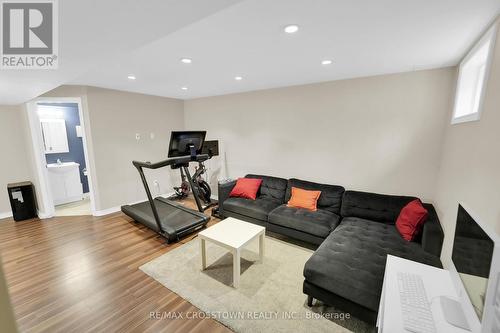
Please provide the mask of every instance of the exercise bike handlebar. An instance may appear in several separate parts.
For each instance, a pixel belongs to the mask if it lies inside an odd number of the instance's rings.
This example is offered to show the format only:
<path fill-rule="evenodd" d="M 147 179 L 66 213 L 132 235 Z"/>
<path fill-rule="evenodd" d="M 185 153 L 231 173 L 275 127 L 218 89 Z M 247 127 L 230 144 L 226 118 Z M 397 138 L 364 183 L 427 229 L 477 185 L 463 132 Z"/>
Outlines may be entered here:
<path fill-rule="evenodd" d="M 208 154 L 200 154 L 192 158 L 191 156 L 185 156 L 172 158 L 154 163 L 148 162 L 132 161 L 133 165 L 137 168 L 157 169 L 171 165 L 179 164 L 183 164 L 191 162 L 202 162 L 211 158 Z"/>

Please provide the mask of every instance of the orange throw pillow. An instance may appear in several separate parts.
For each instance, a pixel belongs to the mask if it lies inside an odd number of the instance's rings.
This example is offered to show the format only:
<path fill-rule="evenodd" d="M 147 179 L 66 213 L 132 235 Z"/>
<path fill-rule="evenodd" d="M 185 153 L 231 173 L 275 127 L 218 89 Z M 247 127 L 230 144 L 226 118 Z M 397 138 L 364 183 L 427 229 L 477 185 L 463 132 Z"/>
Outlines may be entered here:
<path fill-rule="evenodd" d="M 294 187 L 292 187 L 291 192 L 291 197 L 287 204 L 288 207 L 302 208 L 313 211 L 317 211 L 317 202 L 321 194 L 321 191 L 314 191 L 306 190 Z"/>

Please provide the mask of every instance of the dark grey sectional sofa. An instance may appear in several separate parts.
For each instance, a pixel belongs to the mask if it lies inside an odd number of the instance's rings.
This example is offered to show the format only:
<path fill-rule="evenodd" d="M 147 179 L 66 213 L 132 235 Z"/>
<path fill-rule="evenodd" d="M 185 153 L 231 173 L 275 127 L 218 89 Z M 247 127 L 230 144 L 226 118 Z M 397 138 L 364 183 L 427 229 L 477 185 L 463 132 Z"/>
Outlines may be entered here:
<path fill-rule="evenodd" d="M 281 234 L 317 245 L 321 244 L 324 240 L 340 223 L 340 210 L 344 188 L 340 186 L 326 185 L 294 179 L 287 180 L 281 178 L 258 175 L 247 175 L 246 178 L 258 178 L 263 180 L 258 196 L 255 201 L 241 198 L 229 198 L 229 194 L 236 182 L 219 185 L 219 208 L 222 215 L 226 217 L 230 216 L 265 226 L 267 230 Z M 313 190 L 321 190 L 322 193 L 318 201 L 318 209 L 315 213 L 306 210 L 287 207 L 286 203 L 291 197 L 291 187 L 296 187 Z"/>
<path fill-rule="evenodd" d="M 259 175 L 247 175 L 248 178 L 259 178 L 263 181 L 256 200 L 229 197 L 229 193 L 235 185 L 235 181 L 219 185 L 219 212 L 225 217 L 234 217 L 265 226 L 267 230 L 319 246 L 305 265 L 303 292 L 308 295 L 308 303 L 311 307 L 314 298 L 371 323 L 375 323 L 380 297 L 387 254 L 393 255 L 442 268 L 439 258 L 444 235 L 434 208 L 431 204 L 423 204 L 430 214 L 417 241 L 407 242 L 401 237 L 394 225 L 401 209 L 415 198 L 407 196 L 396 196 L 354 191 L 345 191 L 341 186 L 321 184 L 295 179 L 288 179 Z M 285 203 L 289 200 L 292 187 L 321 191 L 317 211 L 313 212 L 307 210 L 287 207 Z"/>

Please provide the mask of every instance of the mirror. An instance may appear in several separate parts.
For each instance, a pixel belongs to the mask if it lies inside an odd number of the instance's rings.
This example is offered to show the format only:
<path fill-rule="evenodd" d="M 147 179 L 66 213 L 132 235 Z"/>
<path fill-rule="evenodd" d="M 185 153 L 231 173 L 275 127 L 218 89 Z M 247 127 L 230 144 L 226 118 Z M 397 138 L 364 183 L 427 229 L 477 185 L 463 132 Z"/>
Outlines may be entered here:
<path fill-rule="evenodd" d="M 42 134 L 44 143 L 45 154 L 68 153 L 69 151 L 67 134 L 65 120 L 63 119 L 41 119 Z"/>

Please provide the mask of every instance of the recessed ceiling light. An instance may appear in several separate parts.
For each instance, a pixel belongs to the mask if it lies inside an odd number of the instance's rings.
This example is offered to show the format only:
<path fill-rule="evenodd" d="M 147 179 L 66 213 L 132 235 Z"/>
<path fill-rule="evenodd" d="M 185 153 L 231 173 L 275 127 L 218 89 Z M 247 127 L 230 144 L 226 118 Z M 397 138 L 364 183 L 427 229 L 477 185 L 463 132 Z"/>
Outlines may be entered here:
<path fill-rule="evenodd" d="M 321 63 L 323 65 L 328 65 L 332 64 L 332 60 L 322 60 Z"/>
<path fill-rule="evenodd" d="M 284 29 L 285 32 L 291 34 L 297 32 L 299 29 L 298 25 L 287 25 Z"/>
<path fill-rule="evenodd" d="M 236 76 L 234 79 L 238 81 L 242 80 L 244 78 L 240 76 Z"/>
<path fill-rule="evenodd" d="M 129 75 L 126 77 L 130 80 L 136 80 L 136 77 L 133 75 Z"/>
<path fill-rule="evenodd" d="M 188 87 L 181 87 L 181 89 L 185 91 L 188 90 Z"/>
<path fill-rule="evenodd" d="M 192 59 L 190 58 L 181 58 L 181 62 L 185 64 L 190 64 L 192 63 Z"/>

